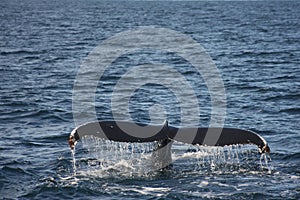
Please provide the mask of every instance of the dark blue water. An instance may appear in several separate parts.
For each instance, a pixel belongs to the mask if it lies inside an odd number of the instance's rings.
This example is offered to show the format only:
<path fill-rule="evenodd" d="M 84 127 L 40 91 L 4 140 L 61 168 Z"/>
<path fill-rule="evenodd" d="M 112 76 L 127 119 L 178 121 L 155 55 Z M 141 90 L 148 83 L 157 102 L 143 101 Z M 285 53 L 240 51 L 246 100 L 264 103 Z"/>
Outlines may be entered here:
<path fill-rule="evenodd" d="M 300 199 L 300 193 L 300 57 L 300 3 L 294 2 L 110 2 L 93 0 L 83 1 L 41 1 L 29 0 L 23 1 L 5 0 L 0 2 L 0 134 L 0 199 L 64 199 L 68 198 L 111 199 L 286 199 Z M 260 133 L 268 142 L 271 148 L 270 158 L 266 159 L 269 163 L 264 163 L 255 147 L 203 148 L 197 152 L 191 151 L 186 152 L 187 145 L 179 144 L 174 146 L 175 161 L 172 168 L 162 171 L 151 172 L 137 171 L 133 173 L 128 162 L 113 163 L 106 169 L 100 169 L 95 158 L 101 150 L 79 144 L 76 150 L 76 172 L 73 166 L 73 159 L 66 140 L 74 126 L 72 110 L 72 96 L 74 80 L 82 62 L 91 51 L 104 40 L 120 32 L 148 25 L 173 29 L 191 37 L 201 44 L 211 56 L 220 71 L 226 89 L 227 107 L 225 126 L 249 129 Z M 189 64 L 171 54 L 146 52 L 134 55 L 125 55 L 112 65 L 112 69 L 118 69 L 118 65 L 125 69 L 133 63 L 159 62 L 180 66 L 181 72 L 192 85 L 202 91 L 198 95 L 201 106 L 202 125 L 208 124 L 211 107 L 206 87 L 196 73 L 185 70 Z M 179 124 L 180 109 L 174 101 L 174 95 L 160 85 L 150 84 L 136 91 L 132 98 L 131 113 L 133 120 L 144 122 L 149 122 L 149 107 L 157 100 L 163 101 L 164 108 L 172 110 L 167 116 L 171 124 Z M 111 118 L 109 98 L 118 76 L 113 70 L 106 73 L 104 88 L 97 88 L 96 108 L 98 119 Z M 142 163 L 135 163 L 142 169 Z M 147 149 L 138 145 L 137 149 Z M 111 160 L 118 158 L 115 154 Z"/>

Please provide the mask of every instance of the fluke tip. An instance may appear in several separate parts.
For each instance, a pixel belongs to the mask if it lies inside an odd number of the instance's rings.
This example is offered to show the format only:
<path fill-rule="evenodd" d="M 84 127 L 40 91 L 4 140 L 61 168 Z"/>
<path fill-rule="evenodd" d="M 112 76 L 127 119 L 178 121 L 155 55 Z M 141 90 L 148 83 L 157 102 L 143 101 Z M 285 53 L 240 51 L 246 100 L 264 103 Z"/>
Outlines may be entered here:
<path fill-rule="evenodd" d="M 75 139 L 73 135 L 70 135 L 68 141 L 69 147 L 70 145 L 71 150 L 73 150 L 75 146 Z"/>
<path fill-rule="evenodd" d="M 270 153 L 270 148 L 266 143 L 266 145 L 261 148 L 260 147 L 261 153 Z"/>

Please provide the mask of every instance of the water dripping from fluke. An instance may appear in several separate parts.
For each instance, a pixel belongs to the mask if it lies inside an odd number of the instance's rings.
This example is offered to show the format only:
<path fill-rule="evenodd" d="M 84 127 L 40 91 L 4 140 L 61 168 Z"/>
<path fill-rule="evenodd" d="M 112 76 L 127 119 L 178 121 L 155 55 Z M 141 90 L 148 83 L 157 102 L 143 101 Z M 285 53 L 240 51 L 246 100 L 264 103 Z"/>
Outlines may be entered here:
<path fill-rule="evenodd" d="M 75 146 L 72 150 L 71 148 L 72 159 L 73 173 L 75 177 L 76 175 L 76 159 L 75 154 L 76 150 L 75 152 Z"/>
<path fill-rule="evenodd" d="M 178 150 L 172 147 L 173 142 L 184 143 L 181 145 L 190 145 L 196 148 L 196 154 L 190 154 L 199 160 L 195 162 L 198 166 L 205 167 L 208 162 L 212 172 L 218 169 L 225 165 L 235 168 L 245 164 L 245 160 L 251 160 L 251 151 L 242 153 L 237 150 L 240 148 L 232 148 L 235 146 L 252 145 L 253 144 L 258 146 L 261 154 L 260 161 L 260 166 L 266 167 L 271 171 L 271 167 L 268 162 L 270 149 L 265 140 L 259 135 L 253 132 L 239 129 L 225 128 L 222 130 L 220 138 L 215 147 L 211 146 L 206 146 L 203 142 L 203 138 L 209 128 L 179 128 L 169 126 L 167 122 L 161 125 L 149 125 L 145 126 L 148 132 L 157 128 L 161 128 L 157 134 L 151 137 L 145 138 L 138 138 L 131 136 L 120 129 L 115 121 L 99 121 L 85 124 L 74 129 L 71 133 L 68 141 L 73 157 L 73 169 L 75 177 L 80 171 L 80 169 L 86 169 L 85 173 L 105 175 L 112 175 L 139 176 L 146 174 L 152 171 L 163 169 L 175 161 L 188 156 L 185 152 L 181 152 L 181 157 L 177 155 Z M 196 138 L 192 144 L 186 144 L 185 141 L 174 141 L 178 129 L 190 131 L 195 129 L 197 134 Z M 81 158 L 76 160 L 75 155 L 75 146 L 80 139 L 88 153 Z M 167 165 L 156 163 L 173 157 L 173 161 L 167 162 Z M 132 122 L 126 122 L 120 122 L 130 127 Z M 220 129 L 214 128 L 209 129 L 216 131 Z"/>
<path fill-rule="evenodd" d="M 266 153 L 262 153 L 264 154 L 261 154 L 260 161 L 260 165 L 262 169 L 267 169 L 268 174 L 271 174 L 274 169 L 273 165 L 271 163 L 272 161 L 270 155 Z"/>
<path fill-rule="evenodd" d="M 181 146 L 177 147 L 175 143 L 175 149 L 172 150 L 177 153 L 173 156 L 174 162 L 173 167 L 177 169 L 177 166 L 181 166 L 184 171 L 195 172 L 199 174 L 215 173 L 219 174 L 248 173 L 264 173 L 267 164 L 260 162 L 260 155 L 257 149 L 252 145 L 230 145 L 222 147 L 199 146 L 192 145 L 188 146 L 186 151 L 181 151 L 180 153 Z"/>

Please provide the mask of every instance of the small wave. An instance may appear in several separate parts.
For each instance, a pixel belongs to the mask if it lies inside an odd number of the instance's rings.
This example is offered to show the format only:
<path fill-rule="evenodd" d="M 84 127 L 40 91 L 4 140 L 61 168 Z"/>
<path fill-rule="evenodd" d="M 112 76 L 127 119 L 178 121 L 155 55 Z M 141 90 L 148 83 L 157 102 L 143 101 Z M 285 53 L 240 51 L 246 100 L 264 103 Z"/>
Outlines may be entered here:
<path fill-rule="evenodd" d="M 290 114 L 300 114 L 300 108 L 296 108 L 298 107 L 294 108 L 281 109 L 280 112 L 282 112 Z"/>
<path fill-rule="evenodd" d="M 236 53 L 232 56 L 238 57 L 249 56 L 253 57 L 262 56 L 267 56 L 272 55 L 270 56 L 281 55 L 285 54 L 289 55 L 291 53 L 288 51 L 242 51 L 238 53 Z"/>
<path fill-rule="evenodd" d="M 288 94 L 282 95 L 284 94 L 270 96 L 263 99 L 264 101 L 279 100 L 299 100 L 299 94 L 295 93 L 297 94 Z"/>
<path fill-rule="evenodd" d="M 290 160 L 297 161 L 297 159 L 299 163 L 300 161 L 300 153 L 293 153 L 295 154 L 290 154 L 283 157 L 283 160 Z"/>
<path fill-rule="evenodd" d="M 286 81 L 292 79 L 296 79 L 297 78 L 295 74 L 285 74 L 283 75 L 279 75 L 272 78 L 274 79 L 281 80 L 285 80 Z"/>
<path fill-rule="evenodd" d="M 46 109 L 29 110 L 25 110 L 22 104 L 26 106 L 26 104 L 22 103 L 18 104 L 14 104 L 14 106 L 20 107 L 19 108 L 14 110 L 8 111 L 5 112 L 1 115 L 0 120 L 8 121 L 9 120 L 24 119 L 28 119 L 27 123 L 31 123 L 31 121 L 36 121 L 37 117 L 41 120 L 46 120 L 56 122 L 66 122 L 70 121 L 69 113 L 65 111 L 50 110 Z"/>
<path fill-rule="evenodd" d="M 1 50 L 0 55 L 11 55 L 13 54 L 18 55 L 22 54 L 26 55 L 24 54 L 29 55 L 37 55 L 45 53 L 45 50 L 35 51 L 37 50 L 28 50 L 22 49 L 18 49 L 16 50 L 10 50 L 2 51 Z"/>
<path fill-rule="evenodd" d="M 6 174 L 14 174 L 14 176 L 17 176 L 21 174 L 27 174 L 27 172 L 21 168 L 19 167 L 14 167 L 4 166 L 3 168 L 2 166 L 1 172 L 4 172 Z M 15 165 L 18 164 L 20 163 L 15 163 Z"/>
<path fill-rule="evenodd" d="M 159 197 L 165 196 L 167 192 L 168 192 L 172 189 L 171 188 L 159 187 L 137 187 L 133 188 L 126 188 L 127 192 L 128 190 L 131 191 L 136 192 L 143 195 Z"/>

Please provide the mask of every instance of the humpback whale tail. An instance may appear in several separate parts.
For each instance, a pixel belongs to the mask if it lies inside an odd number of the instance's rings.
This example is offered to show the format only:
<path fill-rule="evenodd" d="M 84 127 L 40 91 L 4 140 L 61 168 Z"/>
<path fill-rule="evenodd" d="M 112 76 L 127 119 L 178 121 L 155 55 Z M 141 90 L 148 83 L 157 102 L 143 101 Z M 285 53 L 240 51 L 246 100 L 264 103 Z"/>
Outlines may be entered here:
<path fill-rule="evenodd" d="M 252 144 L 257 145 L 261 153 L 269 153 L 270 149 L 265 139 L 258 134 L 252 131 L 234 128 L 202 128 L 198 127 L 192 128 L 181 128 L 169 126 L 167 121 L 160 125 L 148 125 L 140 123 L 136 123 L 125 121 L 100 121 L 94 122 L 87 123 L 75 128 L 71 133 L 69 137 L 69 145 L 72 150 L 78 141 L 85 136 L 92 136 L 103 139 L 121 142 L 149 142 L 158 141 L 159 143 L 158 149 L 168 144 L 164 141 L 177 141 L 197 145 L 218 146 L 222 146 L 238 144 Z M 207 134 L 217 134 L 219 139 L 215 143 L 211 143 L 205 139 Z M 187 139 L 189 133 L 196 133 L 192 141 Z M 180 132 L 180 136 L 176 135 Z"/>

